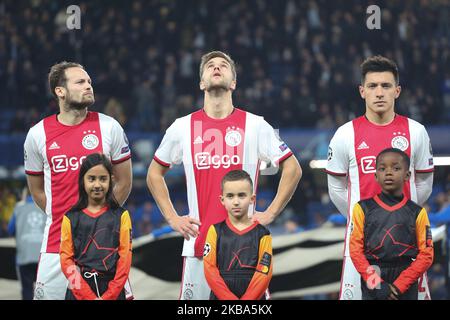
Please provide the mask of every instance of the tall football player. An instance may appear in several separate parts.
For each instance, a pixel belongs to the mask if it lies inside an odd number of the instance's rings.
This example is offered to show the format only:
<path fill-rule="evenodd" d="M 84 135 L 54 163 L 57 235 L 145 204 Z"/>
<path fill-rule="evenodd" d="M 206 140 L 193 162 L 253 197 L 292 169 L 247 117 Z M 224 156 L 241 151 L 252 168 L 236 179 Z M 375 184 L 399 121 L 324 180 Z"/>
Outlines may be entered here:
<path fill-rule="evenodd" d="M 410 171 L 411 177 L 404 187 L 404 193 L 407 197 L 421 205 L 427 200 L 432 191 L 433 173 L 433 159 L 430 141 L 429 137 L 423 125 L 413 120 L 395 113 L 394 108 L 395 101 L 399 96 L 401 91 L 397 66 L 393 61 L 381 56 L 373 56 L 364 61 L 361 66 L 362 77 L 359 89 L 361 97 L 365 100 L 366 108 L 365 114 L 339 127 L 332 139 L 329 146 L 327 169 L 329 194 L 331 199 L 341 213 L 347 217 L 347 227 L 345 241 L 344 258 L 341 282 L 340 299 L 361 299 L 360 277 L 353 264 L 349 254 L 349 245 L 353 207 L 360 200 L 371 198 L 380 192 L 380 188 L 375 179 L 375 160 L 378 153 L 387 148 L 396 148 L 405 152 L 411 159 Z M 419 279 L 419 299 L 431 299 L 427 283 L 426 274 Z"/>
<path fill-rule="evenodd" d="M 131 191 L 132 178 L 130 149 L 123 129 L 117 121 L 107 115 L 87 110 L 95 101 L 91 79 L 82 65 L 65 61 L 52 66 L 48 78 L 51 92 L 58 101 L 59 113 L 45 118 L 31 128 L 28 133 L 24 144 L 25 164 L 28 185 L 35 203 L 48 214 L 39 263 L 34 299 L 64 300 L 67 287 L 67 281 L 61 269 L 60 260 L 61 225 L 63 216 L 78 201 L 78 176 L 81 163 L 86 156 L 92 153 L 102 153 L 112 160 L 115 185 L 113 192 L 119 204 L 123 204 Z M 130 299 L 131 292 L 127 281 L 126 290 Z"/>
<path fill-rule="evenodd" d="M 180 299 L 209 299 L 210 291 L 204 275 L 203 266 L 203 256 L 204 244 L 209 226 L 224 220 L 228 214 L 218 199 L 221 193 L 221 180 L 226 173 L 232 170 L 242 169 L 250 174 L 256 191 L 259 170 L 261 161 L 270 162 L 273 166 L 282 168 L 281 178 L 276 196 L 265 212 L 256 212 L 252 217 L 264 225 L 271 223 L 284 208 L 292 196 L 301 177 L 301 168 L 296 158 L 288 147 L 276 134 L 274 130 L 263 118 L 237 108 L 232 103 L 232 93 L 236 87 L 236 74 L 234 61 L 224 52 L 214 51 L 204 55 L 201 60 L 200 69 L 200 88 L 204 93 L 204 105 L 202 109 L 178 119 L 168 128 L 148 170 L 147 183 L 150 190 L 165 218 L 172 228 L 182 234 L 185 239 L 182 254 L 184 258 L 182 285 Z M 164 177 L 171 165 L 183 163 L 186 175 L 189 216 L 181 216 L 174 209 Z"/>

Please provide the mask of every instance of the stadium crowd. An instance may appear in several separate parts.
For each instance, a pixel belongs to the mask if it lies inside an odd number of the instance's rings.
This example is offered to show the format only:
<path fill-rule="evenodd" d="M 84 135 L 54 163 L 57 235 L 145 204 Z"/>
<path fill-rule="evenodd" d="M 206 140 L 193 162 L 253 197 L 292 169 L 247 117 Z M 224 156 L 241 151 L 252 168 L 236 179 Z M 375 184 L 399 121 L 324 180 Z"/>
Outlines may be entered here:
<path fill-rule="evenodd" d="M 450 75 L 448 67 L 450 30 L 447 1 L 377 1 L 381 10 L 381 29 L 369 30 L 366 26 L 366 4 L 359 1 L 270 1 L 258 0 L 231 2 L 223 0 L 213 1 L 110 1 L 106 9 L 101 2 L 81 2 L 81 30 L 68 30 L 66 7 L 55 1 L 35 0 L 30 3 L 22 3 L 6 0 L 0 4 L 0 84 L 0 96 L 2 115 L 10 120 L 0 128 L 2 132 L 24 132 L 44 115 L 54 113 L 57 108 L 47 89 L 46 76 L 50 65 L 61 60 L 74 60 L 85 65 L 93 80 L 97 100 L 96 109 L 115 116 L 128 131 L 164 131 L 175 118 L 188 113 L 201 105 L 201 92 L 198 88 L 198 67 L 201 54 L 215 48 L 228 52 L 237 61 L 238 87 L 235 93 L 236 105 L 265 116 L 276 128 L 297 127 L 335 128 L 364 111 L 356 86 L 360 82 L 359 65 L 368 55 L 381 54 L 393 59 L 399 64 L 403 92 L 397 104 L 397 111 L 425 124 L 438 124 L 450 119 Z"/>
<path fill-rule="evenodd" d="M 69 30 L 66 25 L 68 1 L 34 0 L 26 3 L 4 0 L 0 5 L 0 134 L 25 134 L 31 126 L 47 115 L 57 112 L 58 107 L 47 87 L 47 74 L 51 65 L 62 60 L 73 60 L 85 65 L 92 79 L 96 100 L 93 110 L 104 112 L 118 120 L 127 132 L 163 132 L 175 118 L 185 115 L 202 105 L 202 93 L 199 89 L 198 67 L 202 54 L 215 48 L 227 52 L 236 60 L 238 87 L 234 94 L 235 106 L 264 116 L 275 128 L 307 128 L 334 129 L 365 111 L 357 89 L 360 79 L 359 64 L 368 56 L 382 54 L 396 61 L 399 67 L 402 93 L 396 104 L 397 112 L 414 119 L 427 126 L 450 122 L 450 89 L 449 50 L 450 28 L 448 2 L 427 0 L 407 1 L 376 1 L 382 13 L 380 30 L 369 30 L 366 26 L 368 4 L 357 0 L 264 1 L 256 0 L 230 2 L 225 0 L 109 1 L 107 8 L 100 1 L 79 2 L 81 13 L 81 30 Z M 318 184 L 310 170 L 305 170 L 300 186 L 285 213 L 280 216 L 278 226 L 281 232 L 292 232 L 320 226 L 334 210 L 325 186 Z M 164 225 L 161 214 L 144 187 L 135 186 L 127 205 L 133 214 L 134 236 L 145 235 Z M 22 183 L 11 182 L 0 185 L 0 237 L 7 237 L 7 225 L 22 187 Z M 435 178 L 435 190 L 429 201 L 430 212 L 438 212 L 450 205 L 450 172 L 446 169 Z M 262 176 L 258 209 L 263 209 L 272 195 L 273 186 L 271 180 Z M 184 181 L 179 181 L 179 187 L 174 187 L 175 205 L 179 212 L 188 212 L 183 198 Z"/>

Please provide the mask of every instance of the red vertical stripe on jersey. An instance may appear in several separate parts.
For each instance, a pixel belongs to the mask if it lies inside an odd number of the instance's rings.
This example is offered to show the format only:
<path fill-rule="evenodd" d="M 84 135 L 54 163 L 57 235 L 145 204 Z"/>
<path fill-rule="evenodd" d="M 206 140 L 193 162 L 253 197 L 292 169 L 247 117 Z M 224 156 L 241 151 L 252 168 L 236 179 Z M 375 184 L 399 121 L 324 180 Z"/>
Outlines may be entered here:
<path fill-rule="evenodd" d="M 202 256 L 204 244 L 209 226 L 224 220 L 227 216 L 227 212 L 220 202 L 219 197 L 221 193 L 221 180 L 226 173 L 232 170 L 242 169 L 245 132 L 246 112 L 235 108 L 232 114 L 224 119 L 215 119 L 208 117 L 203 110 L 198 111 L 193 113 L 191 117 L 191 150 L 197 195 L 199 218 L 202 224 L 199 229 L 200 233 L 195 242 L 195 256 Z"/>
<path fill-rule="evenodd" d="M 411 149 L 409 125 L 406 117 L 396 115 L 393 121 L 387 125 L 376 125 L 370 122 L 363 116 L 353 120 L 354 134 L 354 145 L 357 164 L 358 165 L 360 198 L 362 200 L 370 198 L 381 192 L 381 188 L 374 178 L 375 170 L 375 160 L 377 155 L 384 149 L 394 147 L 403 150 L 409 156 L 411 156 Z M 404 193 L 409 199 L 411 196 L 409 183 L 405 183 Z"/>
<path fill-rule="evenodd" d="M 83 159 L 88 155 L 95 152 L 102 152 L 102 137 L 100 129 L 99 118 L 98 113 L 92 112 L 88 112 L 86 119 L 80 124 L 73 126 L 67 126 L 62 124 L 58 121 L 56 116 L 44 119 L 44 128 L 46 135 L 46 152 L 51 174 L 51 203 L 52 223 L 49 230 L 46 253 L 58 253 L 60 248 L 61 228 L 62 218 L 67 211 L 75 204 L 78 199 L 78 178 L 80 166 Z"/>

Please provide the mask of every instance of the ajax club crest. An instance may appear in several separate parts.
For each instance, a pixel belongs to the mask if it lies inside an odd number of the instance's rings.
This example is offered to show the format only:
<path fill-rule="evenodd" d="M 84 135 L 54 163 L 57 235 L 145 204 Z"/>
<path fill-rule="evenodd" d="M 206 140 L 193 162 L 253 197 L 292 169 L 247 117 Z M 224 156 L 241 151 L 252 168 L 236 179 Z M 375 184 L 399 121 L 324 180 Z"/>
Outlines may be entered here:
<path fill-rule="evenodd" d="M 394 148 L 400 149 L 400 150 L 404 151 L 409 148 L 409 143 L 408 139 L 404 136 L 406 134 L 398 132 L 393 134 L 396 136 L 393 138 L 391 142 L 391 146 Z"/>
<path fill-rule="evenodd" d="M 227 132 L 225 137 L 225 141 L 227 145 L 231 147 L 235 147 L 239 145 L 242 141 L 242 136 L 240 132 L 238 130 L 240 129 L 233 127 L 229 127 L 231 128 L 227 128 Z"/>
<path fill-rule="evenodd" d="M 99 140 L 97 136 L 95 134 L 95 130 L 93 131 L 89 130 L 82 133 L 87 134 L 82 140 L 82 143 L 83 147 L 89 150 L 92 150 L 96 148 L 99 144 Z"/>

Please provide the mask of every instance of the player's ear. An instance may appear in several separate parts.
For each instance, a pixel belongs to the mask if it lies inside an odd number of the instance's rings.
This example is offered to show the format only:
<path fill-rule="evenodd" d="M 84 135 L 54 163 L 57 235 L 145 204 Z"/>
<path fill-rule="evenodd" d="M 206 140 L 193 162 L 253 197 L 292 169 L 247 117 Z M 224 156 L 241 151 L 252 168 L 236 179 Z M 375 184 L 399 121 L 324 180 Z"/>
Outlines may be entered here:
<path fill-rule="evenodd" d="M 236 88 L 237 83 L 236 80 L 232 80 L 231 85 L 230 83 L 230 88 L 233 92 Z"/>
<path fill-rule="evenodd" d="M 66 94 L 66 89 L 64 87 L 58 86 L 54 89 L 56 95 L 57 95 L 58 98 L 64 98 Z"/>
<path fill-rule="evenodd" d="M 224 197 L 225 196 L 221 195 L 219 197 L 220 202 L 224 205 Z"/>
<path fill-rule="evenodd" d="M 362 99 L 365 99 L 365 94 L 364 87 L 363 85 L 359 85 L 359 92 Z"/>
<path fill-rule="evenodd" d="M 395 89 L 396 93 L 395 95 L 395 99 L 397 99 L 399 96 L 401 92 L 401 86 L 399 85 L 397 85 Z"/>
<path fill-rule="evenodd" d="M 200 90 L 203 91 L 205 90 L 205 85 L 202 79 L 199 84 Z"/>
<path fill-rule="evenodd" d="M 251 202 L 254 203 L 255 203 L 256 199 L 256 194 L 252 194 L 251 198 Z"/>

